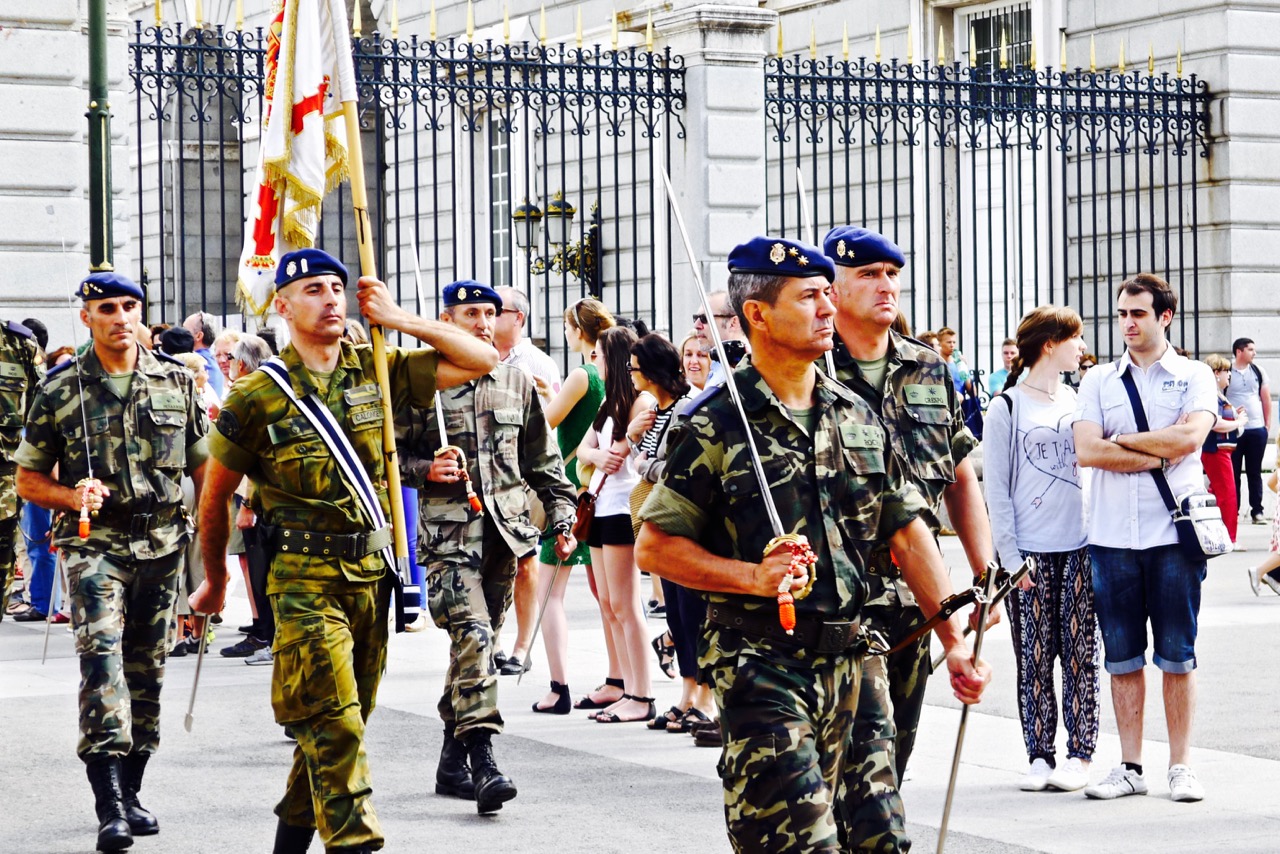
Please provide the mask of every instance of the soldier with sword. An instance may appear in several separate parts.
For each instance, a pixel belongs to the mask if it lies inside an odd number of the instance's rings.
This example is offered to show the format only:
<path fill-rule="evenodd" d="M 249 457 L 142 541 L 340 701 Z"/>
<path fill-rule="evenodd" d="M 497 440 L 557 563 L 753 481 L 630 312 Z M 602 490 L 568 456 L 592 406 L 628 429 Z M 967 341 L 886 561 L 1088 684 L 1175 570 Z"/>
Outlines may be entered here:
<path fill-rule="evenodd" d="M 708 611 L 699 664 L 712 678 L 725 744 L 720 765 L 729 838 L 738 851 L 838 851 L 840 846 L 834 804 L 853 721 L 865 637 L 859 626 L 866 558 L 876 541 L 888 540 L 926 611 L 937 612 L 952 591 L 937 546 L 922 519 L 924 498 L 894 473 L 880 422 L 863 401 L 813 367 L 832 342 L 831 263 L 816 246 L 763 236 L 735 248 L 729 259 L 729 302 L 749 334 L 753 356 L 723 388 L 703 396 L 669 454 L 667 470 L 643 509 L 637 559 L 664 568 L 663 576 L 707 593 Z M 948 618 L 934 626 L 945 647 L 953 692 L 965 703 L 978 702 L 991 674 L 988 665 L 971 661 L 958 618 Z M 699 266 L 685 238 L 696 280 Z"/>

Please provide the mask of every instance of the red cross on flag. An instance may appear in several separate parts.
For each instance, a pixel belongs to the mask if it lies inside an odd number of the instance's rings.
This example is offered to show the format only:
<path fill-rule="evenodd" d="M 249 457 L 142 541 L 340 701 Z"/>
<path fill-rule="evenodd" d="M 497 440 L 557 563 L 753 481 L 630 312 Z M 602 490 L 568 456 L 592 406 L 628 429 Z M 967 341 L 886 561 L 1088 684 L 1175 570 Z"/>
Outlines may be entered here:
<path fill-rule="evenodd" d="M 348 147 L 341 102 L 356 99 L 355 78 L 343 0 L 286 0 L 269 30 L 266 65 L 264 125 L 260 140 L 256 182 L 251 198 L 239 268 L 236 300 L 246 315 L 264 325 L 273 311 L 274 280 L 279 257 L 293 249 L 313 246 L 319 232 L 322 197 L 348 177 Z"/>

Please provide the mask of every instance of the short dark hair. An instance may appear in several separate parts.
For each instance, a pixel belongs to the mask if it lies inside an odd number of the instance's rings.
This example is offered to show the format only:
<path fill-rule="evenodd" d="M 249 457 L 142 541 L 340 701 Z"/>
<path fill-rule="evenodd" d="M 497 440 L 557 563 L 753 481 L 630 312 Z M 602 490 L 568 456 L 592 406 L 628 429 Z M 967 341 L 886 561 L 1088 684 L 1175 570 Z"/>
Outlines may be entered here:
<path fill-rule="evenodd" d="M 765 302 L 771 306 L 775 304 L 778 295 L 789 279 L 786 277 L 754 273 L 730 272 L 727 289 L 729 307 L 736 315 L 745 334 L 750 337 L 751 331 L 743 310 L 745 302 L 755 300 Z"/>
<path fill-rule="evenodd" d="M 660 387 L 674 398 L 681 398 L 689 392 L 689 385 L 683 376 L 681 355 L 674 344 L 658 333 L 650 333 L 640 338 L 631 348 L 631 354 L 636 360 L 639 369 L 649 381 Z"/>
<path fill-rule="evenodd" d="M 1253 339 L 1246 337 L 1242 337 L 1235 340 L 1232 345 L 1232 351 L 1234 355 L 1246 347 L 1255 343 Z"/>
<path fill-rule="evenodd" d="M 1166 311 L 1176 313 L 1178 299 L 1167 282 L 1155 274 L 1149 273 L 1140 273 L 1121 283 L 1117 291 L 1117 296 L 1127 293 L 1133 297 L 1147 292 L 1152 296 L 1153 308 L 1158 320 Z"/>
<path fill-rule="evenodd" d="M 22 325 L 26 326 L 32 332 L 35 337 L 37 342 L 42 350 L 47 349 L 48 341 L 48 330 L 45 324 L 37 318 L 29 318 L 22 321 Z"/>

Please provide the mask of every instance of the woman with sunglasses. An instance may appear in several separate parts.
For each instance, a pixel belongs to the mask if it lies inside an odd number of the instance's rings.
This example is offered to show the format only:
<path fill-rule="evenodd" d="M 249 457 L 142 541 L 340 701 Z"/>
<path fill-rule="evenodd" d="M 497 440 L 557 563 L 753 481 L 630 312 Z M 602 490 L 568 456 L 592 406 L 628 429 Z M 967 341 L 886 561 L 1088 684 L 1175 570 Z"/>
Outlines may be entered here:
<path fill-rule="evenodd" d="M 554 428 L 568 479 L 580 493 L 583 487 L 578 474 L 577 447 L 590 428 L 605 397 L 605 383 L 593 361 L 599 335 L 617 324 L 604 304 L 592 298 L 584 298 L 569 306 L 563 314 L 564 335 L 568 349 L 582 357 L 585 363 L 569 372 L 559 392 L 546 406 L 547 421 Z M 591 564 L 590 548 L 581 542 L 574 553 L 557 570 L 554 536 L 543 538 L 539 559 L 538 602 L 546 601 L 541 628 L 551 681 L 551 690 L 532 710 L 542 713 L 568 714 L 572 708 L 566 670 L 568 630 L 564 607 L 564 598 L 571 567 Z M 594 697 L 599 703 L 586 708 L 604 708 L 622 696 L 621 668 L 606 631 L 610 676 L 616 677 L 593 692 L 587 699 Z M 545 596 L 555 576 L 550 598 Z"/>
<path fill-rule="evenodd" d="M 640 479 L 632 462 L 627 427 L 653 404 L 652 396 L 638 392 L 630 377 L 631 350 L 638 340 L 636 333 L 622 326 L 604 331 L 597 342 L 597 364 L 605 380 L 606 396 L 590 430 L 578 446 L 578 457 L 596 468 L 589 488 L 596 496 L 596 508 L 588 539 L 591 550 L 591 568 L 608 640 L 612 643 L 620 665 L 623 690 L 618 700 L 593 716 L 598 723 L 616 723 L 652 720 L 656 713 L 651 692 L 647 631 L 639 593 L 640 575 L 634 561 L 634 534 L 631 521 L 630 496 Z"/>

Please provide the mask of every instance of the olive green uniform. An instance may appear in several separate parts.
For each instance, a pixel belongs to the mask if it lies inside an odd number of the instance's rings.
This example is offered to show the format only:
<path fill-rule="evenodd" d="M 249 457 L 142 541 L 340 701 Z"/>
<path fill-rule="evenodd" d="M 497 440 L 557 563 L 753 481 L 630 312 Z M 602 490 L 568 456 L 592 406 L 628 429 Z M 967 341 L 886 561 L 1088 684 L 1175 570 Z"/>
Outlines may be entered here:
<path fill-rule="evenodd" d="M 290 725 L 298 741 L 286 791 L 275 811 L 288 825 L 317 828 L 327 848 L 366 846 L 382 848 L 383 835 L 370 800 L 371 781 L 363 743 L 365 723 L 374 706 L 385 659 L 389 587 L 379 584 L 388 571 L 377 543 L 386 533 L 371 537 L 356 500 L 340 476 L 336 462 L 311 422 L 263 370 L 237 380 L 227 395 L 210 440 L 210 453 L 229 469 L 250 476 L 263 519 L 260 527 L 274 548 L 267 586 L 277 626 L 273 647 L 272 704 L 277 722 Z M 299 399 L 315 392 L 339 423 L 369 475 L 385 512 L 389 512 L 381 428 L 384 403 L 375 379 L 371 347 L 343 343 L 335 371 L 328 378 L 318 378 L 304 366 L 291 344 L 280 354 Z M 438 353 L 429 348 L 412 351 L 389 349 L 388 360 L 393 412 L 432 405 Z"/>
<path fill-rule="evenodd" d="M 16 466 L 14 455 L 20 443 L 28 405 L 43 373 L 38 346 L 30 330 L 18 323 L 0 321 L 0 621 L 4 617 L 15 568 L 15 548 L 21 504 L 15 488 Z"/>
<path fill-rule="evenodd" d="M 914 743 L 930 667 L 930 635 L 892 655 L 866 660 L 845 784 L 840 801 L 841 824 L 849 847 L 876 852 L 906 851 L 910 848 L 899 784 Z M 929 505 L 924 517 L 936 537 L 940 527 L 937 512 L 944 488 L 955 481 L 955 468 L 978 444 L 965 426 L 954 386 L 942 357 L 925 344 L 892 332 L 883 391 L 867 382 L 856 362 L 838 339 L 834 355 L 837 378 L 869 404 L 883 419 L 897 463 Z M 870 627 L 881 633 L 893 647 L 926 619 L 890 556 L 887 542 L 877 543 L 868 565 L 869 598 L 862 614 Z"/>
<path fill-rule="evenodd" d="M 869 407 L 854 394 L 819 374 L 809 430 L 781 403 L 747 359 L 734 374 L 784 530 L 806 536 L 818 558 L 812 592 L 795 604 L 798 624 L 793 638 L 781 634 L 775 598 L 707 593 L 708 619 L 700 645 L 700 669 L 714 688 L 725 742 L 720 765 L 729 838 L 736 851 L 839 851 L 833 800 L 842 775 L 856 703 L 860 669 L 857 621 L 865 598 L 864 565 L 873 542 L 886 539 L 921 513 L 925 504 L 914 488 L 900 484 L 888 469 L 884 430 Z M 757 563 L 773 534 L 744 435 L 744 426 L 727 392 L 720 386 L 696 401 L 689 418 L 669 441 L 667 467 L 639 515 L 669 535 L 691 538 L 716 555 Z"/>
<path fill-rule="evenodd" d="M 530 376 L 521 369 L 501 363 L 487 375 L 440 394 L 448 444 L 460 447 L 466 459 L 472 486 L 484 505 L 482 514 L 471 510 L 463 483 L 445 484 L 425 481 L 425 473 L 441 443 L 434 410 L 417 412 L 406 445 L 406 464 L 417 471 L 422 482 L 419 510 L 419 561 L 426 569 L 427 605 L 436 625 L 450 633 L 450 663 L 438 709 L 442 720 L 461 741 L 478 729 L 501 732 L 503 723 L 497 704 L 497 678 L 492 662 L 493 640 L 511 603 L 517 560 L 534 553 L 539 532 L 531 523 L 526 482 L 542 502 L 550 524 L 571 523 L 575 512 L 575 495 Z"/>
<path fill-rule="evenodd" d="M 125 394 L 111 382 L 92 347 L 81 357 L 78 371 L 74 360 L 51 372 L 33 397 L 24 439 L 14 458 L 22 468 L 48 475 L 57 464 L 59 484 L 72 487 L 91 474 L 85 449 L 91 454 L 92 474 L 111 491 L 85 539 L 79 539 L 77 514 L 63 514 L 53 529 L 53 545 L 63 550 L 81 678 L 79 755 L 88 763 L 102 758 L 154 753 L 159 743 L 159 700 L 163 680 L 168 625 L 188 532 L 188 518 L 182 504 L 181 478 L 204 463 L 209 422 L 195 390 L 194 378 L 179 362 L 139 347 L 136 367 Z"/>

